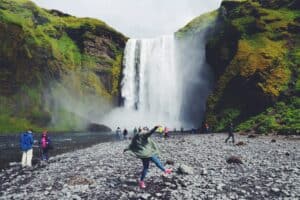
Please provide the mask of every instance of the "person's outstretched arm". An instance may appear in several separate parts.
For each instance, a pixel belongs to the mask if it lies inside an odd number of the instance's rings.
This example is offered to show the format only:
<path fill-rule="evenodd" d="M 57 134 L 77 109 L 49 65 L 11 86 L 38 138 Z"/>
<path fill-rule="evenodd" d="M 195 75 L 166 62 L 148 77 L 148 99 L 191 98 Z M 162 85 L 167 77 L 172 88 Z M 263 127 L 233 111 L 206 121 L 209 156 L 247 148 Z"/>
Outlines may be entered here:
<path fill-rule="evenodd" d="M 155 126 L 152 130 L 149 130 L 151 131 L 145 134 L 146 137 L 150 137 L 156 130 L 158 127 L 159 129 L 159 126 Z"/>

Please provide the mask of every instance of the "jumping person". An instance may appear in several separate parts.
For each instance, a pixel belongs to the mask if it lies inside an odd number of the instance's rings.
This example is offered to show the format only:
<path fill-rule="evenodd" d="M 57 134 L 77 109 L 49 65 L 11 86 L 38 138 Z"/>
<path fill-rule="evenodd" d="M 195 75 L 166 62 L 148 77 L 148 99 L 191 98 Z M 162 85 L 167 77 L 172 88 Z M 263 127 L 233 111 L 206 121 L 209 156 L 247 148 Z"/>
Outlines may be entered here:
<path fill-rule="evenodd" d="M 228 129 L 228 136 L 226 140 L 225 141 L 226 144 L 227 142 L 231 137 L 232 139 L 232 143 L 236 142 L 235 141 L 234 136 L 233 130 L 234 131 L 233 123 L 230 123 Z"/>
<path fill-rule="evenodd" d="M 150 132 L 140 129 L 139 130 L 137 135 L 132 138 L 131 144 L 123 151 L 125 152 L 129 150 L 133 152 L 137 157 L 141 159 L 143 164 L 143 168 L 140 179 L 139 184 L 140 188 L 144 188 L 146 187 L 144 181 L 148 171 L 150 162 L 151 161 L 160 169 L 166 174 L 169 174 L 173 171 L 170 169 L 165 169 L 158 157 L 159 151 L 155 143 L 151 138 L 151 136 L 156 130 L 160 126 L 155 126 Z"/>
<path fill-rule="evenodd" d="M 29 130 L 26 132 L 21 134 L 20 143 L 22 153 L 23 151 L 22 158 L 22 162 L 21 160 L 22 167 L 30 167 L 32 166 L 33 148 L 34 139 L 33 138 L 32 132 L 33 131 Z"/>

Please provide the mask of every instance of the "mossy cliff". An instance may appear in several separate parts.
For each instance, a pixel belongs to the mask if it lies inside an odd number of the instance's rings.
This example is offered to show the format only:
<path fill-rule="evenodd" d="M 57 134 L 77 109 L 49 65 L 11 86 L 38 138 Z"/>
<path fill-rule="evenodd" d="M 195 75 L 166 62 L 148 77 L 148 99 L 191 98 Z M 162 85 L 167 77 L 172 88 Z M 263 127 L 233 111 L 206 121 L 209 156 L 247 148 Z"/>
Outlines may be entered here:
<path fill-rule="evenodd" d="M 291 132 L 295 133 L 300 130 L 299 101 L 299 56 L 300 51 L 299 46 L 300 18 L 299 5 L 294 1 L 270 1 L 249 0 L 245 1 L 224 1 L 221 6 L 218 17 L 219 23 L 207 44 L 207 60 L 214 70 L 216 77 L 216 84 L 212 95 L 208 99 L 206 120 L 213 126 L 216 131 L 221 131 L 225 129 L 229 121 L 233 121 L 237 126 L 237 130 L 246 131 L 254 130 L 260 133 L 273 132 Z"/>
<path fill-rule="evenodd" d="M 39 129 L 47 127 L 60 130 L 72 130 L 72 121 L 67 125 L 63 123 L 59 126 L 52 125 L 53 103 L 51 99 L 53 84 L 60 84 L 74 93 L 79 98 L 89 95 L 95 97 L 104 98 L 109 102 L 116 102 L 118 95 L 122 56 L 126 41 L 126 37 L 99 20 L 87 18 L 77 18 L 55 10 L 46 10 L 38 7 L 29 0 L 0 0 L 0 115 L 0 132 L 16 132 L 30 127 Z M 77 117 L 62 108 L 58 108 L 61 115 L 73 116 L 74 120 Z"/>
<path fill-rule="evenodd" d="M 206 49 L 206 53 L 207 61 L 213 69 L 215 76 L 215 86 L 207 102 L 206 120 L 215 131 L 224 131 L 231 120 L 240 131 L 248 131 L 253 130 L 260 133 L 272 132 L 295 133 L 299 133 L 300 129 L 300 108 L 299 87 L 300 83 L 299 76 L 300 54 L 300 19 L 299 2 L 294 0 L 245 0 L 241 1 L 223 1 L 215 18 L 216 22 L 213 28 L 210 27 Z"/>

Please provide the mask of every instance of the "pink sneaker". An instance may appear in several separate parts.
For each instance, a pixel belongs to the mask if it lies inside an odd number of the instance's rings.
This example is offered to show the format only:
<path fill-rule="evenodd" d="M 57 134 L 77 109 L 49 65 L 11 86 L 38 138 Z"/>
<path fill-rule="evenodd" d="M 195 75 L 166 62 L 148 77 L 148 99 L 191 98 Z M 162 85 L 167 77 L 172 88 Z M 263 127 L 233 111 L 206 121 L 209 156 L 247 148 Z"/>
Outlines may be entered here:
<path fill-rule="evenodd" d="M 172 173 L 172 169 L 166 169 L 164 173 L 167 174 L 171 174 Z"/>
<path fill-rule="evenodd" d="M 139 187 L 142 189 L 146 188 L 144 181 L 139 181 Z"/>

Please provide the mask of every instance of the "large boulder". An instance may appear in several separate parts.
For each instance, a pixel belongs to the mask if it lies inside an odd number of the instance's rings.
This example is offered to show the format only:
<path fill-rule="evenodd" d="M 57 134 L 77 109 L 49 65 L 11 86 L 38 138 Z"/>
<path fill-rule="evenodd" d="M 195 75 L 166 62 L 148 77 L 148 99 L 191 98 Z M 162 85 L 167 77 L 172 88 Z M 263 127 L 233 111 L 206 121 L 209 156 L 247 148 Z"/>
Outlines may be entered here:
<path fill-rule="evenodd" d="M 178 167 L 177 173 L 178 172 L 180 174 L 186 175 L 190 175 L 194 174 L 193 168 L 189 166 L 182 164 Z"/>
<path fill-rule="evenodd" d="M 106 126 L 101 124 L 91 123 L 87 126 L 87 130 L 91 132 L 110 132 L 112 131 L 111 128 L 110 128 Z"/>

